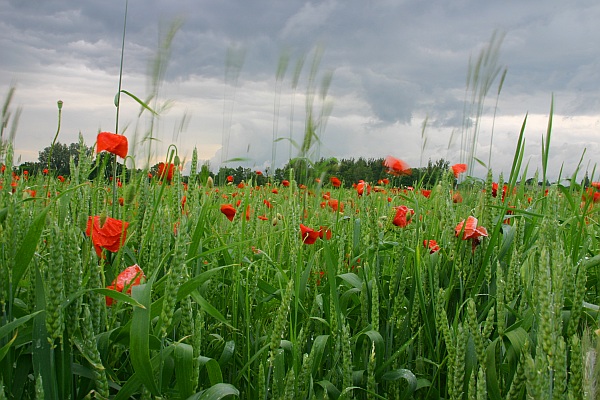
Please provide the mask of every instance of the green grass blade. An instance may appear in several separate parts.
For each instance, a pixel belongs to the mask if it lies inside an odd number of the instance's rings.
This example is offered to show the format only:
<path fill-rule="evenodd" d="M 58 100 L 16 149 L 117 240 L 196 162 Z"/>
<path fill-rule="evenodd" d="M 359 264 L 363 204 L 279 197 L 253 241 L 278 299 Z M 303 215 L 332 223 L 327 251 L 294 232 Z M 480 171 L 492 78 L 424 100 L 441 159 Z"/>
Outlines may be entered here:
<path fill-rule="evenodd" d="M 230 384 L 223 383 L 219 383 L 204 391 L 188 398 L 187 400 L 217 400 L 225 398 L 231 396 L 239 397 L 239 390 L 234 386 Z"/>
<path fill-rule="evenodd" d="M 142 100 L 128 91 L 124 90 L 121 90 L 120 92 L 127 95 L 137 102 L 141 106 L 156 116 L 159 114 L 155 111 L 147 104 Z"/>
<path fill-rule="evenodd" d="M 40 310 L 35 312 L 34 312 L 23 317 L 17 319 L 0 327 L 0 340 L 2 339 L 13 331 L 33 318 L 44 310 Z"/>
<path fill-rule="evenodd" d="M 194 383 L 192 374 L 194 361 L 193 358 L 193 347 L 184 343 L 175 343 L 174 356 L 176 383 L 180 398 L 186 398 L 194 394 Z"/>
<path fill-rule="evenodd" d="M 18 335 L 18 331 L 17 333 L 16 331 L 12 339 L 7 342 L 7 344 L 0 348 L 0 361 L 2 361 L 8 352 L 10 348 L 15 341 Z"/>
<path fill-rule="evenodd" d="M 135 372 L 139 377 L 140 381 L 148 388 L 153 395 L 160 396 L 160 391 L 156 383 L 156 378 L 150 360 L 149 340 L 150 332 L 151 291 L 155 276 L 154 274 L 146 284 L 132 287 L 132 297 L 146 308 L 142 308 L 138 307 L 134 308 L 133 313 L 130 334 L 130 347 L 131 361 Z"/>
<path fill-rule="evenodd" d="M 204 366 L 206 369 L 210 384 L 213 386 L 223 382 L 221 367 L 219 363 L 215 359 L 201 356 L 197 359 L 201 370 Z"/>
<path fill-rule="evenodd" d="M 41 235 L 46 222 L 46 217 L 51 205 L 49 205 L 40 212 L 31 224 L 16 254 L 12 278 L 12 293 L 13 297 L 21 279 L 27 271 L 36 249 Z"/>

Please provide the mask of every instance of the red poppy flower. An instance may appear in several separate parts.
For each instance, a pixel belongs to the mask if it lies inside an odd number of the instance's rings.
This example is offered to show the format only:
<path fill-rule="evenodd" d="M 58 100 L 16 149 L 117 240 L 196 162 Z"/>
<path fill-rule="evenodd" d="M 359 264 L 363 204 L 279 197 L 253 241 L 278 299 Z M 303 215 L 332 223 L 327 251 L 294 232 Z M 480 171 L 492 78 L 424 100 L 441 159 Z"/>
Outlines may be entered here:
<path fill-rule="evenodd" d="M 282 182 L 282 186 L 287 187 L 291 186 L 290 185 L 290 182 L 287 180 L 283 180 Z"/>
<path fill-rule="evenodd" d="M 234 178 L 232 175 L 228 175 L 230 176 L 227 176 L 227 182 L 233 182 Z"/>
<path fill-rule="evenodd" d="M 103 151 L 107 151 L 118 156 L 122 158 L 126 158 L 128 151 L 128 142 L 127 138 L 123 135 L 114 134 L 109 132 L 100 132 L 97 137 L 97 154 Z"/>
<path fill-rule="evenodd" d="M 410 175 L 411 173 L 410 167 L 403 161 L 392 156 L 387 156 L 382 164 L 387 168 L 387 173 L 391 174 L 395 176 L 406 175 Z"/>
<path fill-rule="evenodd" d="M 136 264 L 129 267 L 124 270 L 118 275 L 116 279 L 112 281 L 111 285 L 107 286 L 108 289 L 115 290 L 122 293 L 124 289 L 127 288 L 126 294 L 131 294 L 131 287 L 139 285 L 147 278 L 141 268 Z M 106 305 L 111 306 L 114 301 L 110 296 L 106 296 Z"/>
<path fill-rule="evenodd" d="M 460 233 L 463 231 L 462 240 L 473 239 L 478 240 L 478 238 L 483 236 L 487 238 L 488 234 L 486 228 L 482 226 L 477 226 L 478 222 L 477 217 L 469 216 L 466 221 L 464 220 L 459 223 L 455 228 L 455 236 L 459 237 Z"/>
<path fill-rule="evenodd" d="M 181 205 L 181 209 L 183 210 L 187 201 L 187 197 L 184 195 L 183 197 L 182 195 Z"/>
<path fill-rule="evenodd" d="M 245 187 L 245 186 L 244 182 L 241 182 L 236 186 L 241 189 Z"/>
<path fill-rule="evenodd" d="M 341 181 L 336 177 L 330 177 L 330 181 L 333 187 L 338 188 L 341 186 Z"/>
<path fill-rule="evenodd" d="M 462 195 L 459 192 L 455 192 L 452 197 L 453 204 L 454 203 L 462 203 L 463 201 Z"/>
<path fill-rule="evenodd" d="M 158 176 L 160 180 L 165 180 L 166 178 L 167 182 L 171 182 L 173 178 L 174 170 L 175 165 L 171 163 L 167 164 L 163 162 L 162 162 L 157 165 L 158 171 Z"/>
<path fill-rule="evenodd" d="M 255 172 L 257 176 L 258 174 L 259 176 L 263 174 L 262 173 L 260 170 L 258 170 Z"/>
<path fill-rule="evenodd" d="M 266 221 L 269 219 L 267 216 L 263 215 L 260 215 L 256 217 L 261 220 Z"/>
<path fill-rule="evenodd" d="M 592 201 L 593 203 L 597 203 L 600 202 L 600 192 L 596 192 L 593 188 L 588 188 L 584 194 L 582 196 L 582 201 L 587 201 L 585 200 Z"/>
<path fill-rule="evenodd" d="M 49 172 L 48 168 L 44 168 L 42 172 L 44 175 L 47 175 Z"/>
<path fill-rule="evenodd" d="M 316 240 L 320 237 L 320 231 L 316 231 L 311 228 L 306 226 L 302 224 L 300 224 L 301 237 L 304 244 L 314 244 Z"/>
<path fill-rule="evenodd" d="M 431 194 L 431 190 L 423 189 L 421 189 L 421 193 L 424 197 L 429 198 Z"/>
<path fill-rule="evenodd" d="M 436 241 L 434 240 L 424 240 L 423 243 L 424 247 L 429 249 L 430 253 L 431 254 L 432 254 L 440 250 L 440 248 Z"/>
<path fill-rule="evenodd" d="M 0 167 L 0 173 L 4 173 L 6 170 L 6 165 L 2 164 Z"/>
<path fill-rule="evenodd" d="M 366 195 L 369 195 L 371 190 L 371 186 L 366 183 L 362 180 L 360 180 L 356 186 L 356 190 L 358 195 L 361 196 L 366 193 Z"/>
<path fill-rule="evenodd" d="M 236 209 L 230 204 L 225 204 L 221 205 L 220 210 L 230 221 L 234 221 L 233 220 L 236 214 Z"/>
<path fill-rule="evenodd" d="M 266 207 L 270 209 L 271 207 L 272 209 L 272 206 L 270 202 L 266 199 L 265 200 L 264 198 L 263 203 Z"/>
<path fill-rule="evenodd" d="M 392 223 L 395 225 L 404 228 L 413 220 L 409 217 L 414 214 L 414 210 L 411 209 L 404 205 L 395 207 L 396 213 Z"/>
<path fill-rule="evenodd" d="M 460 174 L 466 172 L 467 168 L 467 164 L 455 164 L 451 167 L 455 178 L 458 178 Z"/>
<path fill-rule="evenodd" d="M 278 194 L 278 190 L 275 188 L 270 191 L 274 194 Z"/>
<path fill-rule="evenodd" d="M 328 202 L 329 207 L 334 211 L 338 211 L 342 212 L 344 211 L 344 207 L 343 203 L 340 203 L 339 200 L 335 199 L 329 199 Z"/>
<path fill-rule="evenodd" d="M 332 232 L 330 228 L 322 226 L 320 226 L 319 235 L 320 238 L 324 240 L 330 240 L 332 236 Z"/>
<path fill-rule="evenodd" d="M 101 216 L 89 216 L 86 229 L 86 235 L 90 236 L 96 252 L 100 258 L 103 248 L 111 252 L 118 252 L 126 239 L 127 230 L 129 223 L 109 217 L 107 217 L 103 225 L 101 227 Z"/>
<path fill-rule="evenodd" d="M 591 182 L 591 186 L 597 189 L 600 189 L 600 182 Z"/>
<path fill-rule="evenodd" d="M 61 182 L 65 182 L 65 178 L 61 175 L 60 175 L 56 177 L 58 178 L 57 179 Z"/>

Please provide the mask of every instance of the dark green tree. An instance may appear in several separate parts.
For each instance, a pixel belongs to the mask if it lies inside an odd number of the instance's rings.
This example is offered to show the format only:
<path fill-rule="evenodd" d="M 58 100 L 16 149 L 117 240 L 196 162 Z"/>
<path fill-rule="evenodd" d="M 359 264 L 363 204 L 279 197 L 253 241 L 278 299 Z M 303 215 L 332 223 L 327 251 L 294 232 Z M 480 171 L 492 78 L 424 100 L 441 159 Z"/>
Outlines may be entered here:
<path fill-rule="evenodd" d="M 40 151 L 38 159 L 39 163 L 39 168 L 43 169 L 49 167 L 51 173 L 58 175 L 69 176 L 70 174 L 70 160 L 72 156 L 76 165 L 78 164 L 80 152 L 80 143 L 72 143 L 68 145 L 56 142 L 53 149 L 51 145 Z M 91 156 L 94 148 L 83 145 L 85 148 L 84 154 Z M 48 165 L 49 158 L 50 160 Z"/>

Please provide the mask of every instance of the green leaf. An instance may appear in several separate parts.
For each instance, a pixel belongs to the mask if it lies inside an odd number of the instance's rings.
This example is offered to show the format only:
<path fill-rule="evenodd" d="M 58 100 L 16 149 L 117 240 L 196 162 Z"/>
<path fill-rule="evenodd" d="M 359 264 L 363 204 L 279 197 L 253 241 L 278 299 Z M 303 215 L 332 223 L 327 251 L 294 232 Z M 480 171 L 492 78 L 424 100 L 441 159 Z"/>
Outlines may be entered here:
<path fill-rule="evenodd" d="M 46 221 L 46 215 L 50 209 L 50 205 L 42 210 L 32 222 L 27 231 L 15 256 L 15 263 L 12 278 L 12 287 L 13 297 L 20 281 L 30 264 L 36 249 Z"/>
<path fill-rule="evenodd" d="M 17 319 L 0 327 L 0 340 L 2 339 L 13 331 L 33 318 L 44 310 L 39 310 L 23 317 Z"/>
<path fill-rule="evenodd" d="M 224 348 L 220 357 L 218 361 L 219 365 L 223 366 L 232 359 L 233 356 L 235 351 L 235 341 L 231 340 L 231 341 L 226 342 Z"/>
<path fill-rule="evenodd" d="M 193 366 L 194 362 L 193 355 L 193 347 L 184 343 L 174 343 L 174 353 L 175 373 L 178 391 L 181 398 L 186 398 L 192 395 L 194 391 Z"/>
<path fill-rule="evenodd" d="M 199 356 L 197 359 L 201 370 L 204 366 L 206 368 L 209 379 L 211 385 L 215 385 L 223 382 L 223 379 L 220 365 L 215 359 L 202 356 Z"/>
<path fill-rule="evenodd" d="M 500 400 L 502 399 L 496 367 L 496 347 L 498 343 L 497 339 L 488 345 L 486 352 L 486 379 L 488 391 L 488 398 L 494 400 Z"/>
<path fill-rule="evenodd" d="M 143 101 L 136 96 L 129 92 L 125 90 L 121 90 L 120 92 L 125 94 L 129 96 L 133 99 L 145 109 L 149 111 L 154 115 L 158 115 L 158 113 L 156 112 Z M 115 101 L 116 104 L 114 105 L 118 106 L 118 101 Z M 118 98 L 116 96 L 115 100 Z"/>
<path fill-rule="evenodd" d="M 89 290 L 110 297 L 114 299 L 131 305 L 137 307 L 144 309 L 146 307 L 128 295 L 124 293 L 109 289 L 105 288 L 95 288 Z"/>
<path fill-rule="evenodd" d="M 359 276 L 353 273 L 346 273 L 344 274 L 338 275 L 341 279 L 348 283 L 352 286 L 356 288 L 361 289 L 362 287 L 362 281 Z"/>
<path fill-rule="evenodd" d="M 321 361 L 326 349 L 326 346 L 330 335 L 319 335 L 314 341 L 311 350 L 311 357 L 313 358 L 312 369 L 312 376 L 316 376 L 317 371 L 321 366 Z"/>
<path fill-rule="evenodd" d="M 366 350 L 366 354 L 370 354 L 371 348 L 371 343 L 375 345 L 376 365 L 377 369 L 381 366 L 384 355 L 384 351 L 385 347 L 384 340 L 380 333 L 372 329 L 362 333 L 357 337 L 356 344 L 357 349 L 362 348 L 363 340 L 366 336 L 370 339 L 370 343 L 368 347 L 363 349 Z"/>
<path fill-rule="evenodd" d="M 146 284 L 132 287 L 132 298 L 142 304 L 145 308 L 135 307 L 133 311 L 130 334 L 130 347 L 131 361 L 135 372 L 141 381 L 153 395 L 160 396 L 160 391 L 156 384 L 156 378 L 150 360 L 149 340 L 150 332 L 151 289 L 156 275 L 152 275 Z"/>
<path fill-rule="evenodd" d="M 34 326 L 32 339 L 35 346 L 32 346 L 32 353 L 34 372 L 35 377 L 41 376 L 43 384 L 44 394 L 45 398 L 51 400 L 59 398 L 56 383 L 56 373 L 53 362 L 54 356 L 48 338 L 45 320 L 45 312 L 40 312 L 35 315 L 34 322 Z M 40 269 L 35 269 L 36 280 L 35 289 L 35 294 L 36 310 L 41 311 L 45 311 L 45 296 L 43 280 Z"/>
<path fill-rule="evenodd" d="M 408 398 L 412 398 L 413 393 L 417 390 L 417 384 L 418 382 L 416 377 L 412 371 L 405 369 L 398 369 L 389 371 L 382 375 L 381 380 L 392 381 L 402 379 L 406 380 L 407 386 L 401 397 L 403 399 Z"/>
<path fill-rule="evenodd" d="M 6 345 L 1 348 L 0 349 L 0 362 L 5 357 L 13 343 L 16 339 L 18 335 L 18 331 L 17 333 L 16 331 L 13 337 Z"/>
<path fill-rule="evenodd" d="M 239 397 L 239 393 L 238 389 L 234 386 L 230 384 L 223 383 L 219 383 L 200 393 L 193 395 L 186 400 L 218 400 L 230 396 L 234 396 Z"/>

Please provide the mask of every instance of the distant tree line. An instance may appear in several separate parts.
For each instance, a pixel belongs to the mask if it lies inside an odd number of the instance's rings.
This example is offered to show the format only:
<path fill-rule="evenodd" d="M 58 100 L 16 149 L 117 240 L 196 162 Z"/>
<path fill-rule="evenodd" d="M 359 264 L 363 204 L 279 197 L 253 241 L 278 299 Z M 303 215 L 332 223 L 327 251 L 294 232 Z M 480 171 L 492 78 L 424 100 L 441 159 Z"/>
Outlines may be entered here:
<path fill-rule="evenodd" d="M 419 184 L 423 187 L 431 187 L 439 181 L 444 173 L 450 166 L 449 162 L 445 160 L 429 161 L 427 167 L 412 168 L 410 174 L 403 174 L 399 176 L 390 175 L 385 167 L 383 158 L 371 158 L 367 159 L 361 157 L 357 158 L 348 158 L 338 160 L 334 158 L 322 159 L 315 163 L 311 164 L 301 160 L 292 160 L 281 168 L 277 168 L 273 173 L 267 169 L 258 175 L 255 170 L 239 166 L 235 168 L 229 167 L 222 167 L 216 175 L 210 175 L 219 183 L 228 176 L 232 176 L 234 184 L 243 181 L 248 182 L 250 178 L 257 184 L 263 184 L 270 181 L 281 182 L 285 180 L 293 180 L 300 184 L 310 184 L 319 178 L 323 184 L 328 184 L 331 177 L 335 176 L 342 182 L 342 186 L 348 188 L 360 180 L 374 184 L 386 179 L 396 186 L 415 186 Z"/>
<path fill-rule="evenodd" d="M 328 184 L 331 177 L 335 176 L 342 182 L 342 186 L 347 188 L 361 180 L 375 185 L 382 180 L 387 179 L 394 185 L 431 187 L 441 179 L 442 175 L 449 167 L 449 162 L 443 159 L 435 161 L 429 160 L 427 167 L 412 168 L 410 174 L 404 174 L 397 176 L 390 175 L 385 167 L 383 158 L 360 158 L 345 158 L 340 160 L 333 158 L 321 159 L 314 163 L 304 159 L 293 159 L 281 168 L 277 168 L 273 171 L 268 168 L 262 171 L 240 166 L 234 167 L 222 166 L 216 174 L 210 171 L 208 162 L 197 168 L 197 159 L 193 159 L 191 175 L 182 177 L 184 182 L 193 181 L 200 184 L 204 184 L 209 176 L 218 184 L 226 184 L 229 178 L 233 183 L 248 182 L 258 185 L 262 185 L 268 182 L 281 182 L 285 180 L 292 180 L 300 184 L 313 184 L 317 179 L 321 179 L 323 184 Z M 47 168 L 52 174 L 67 177 L 71 175 L 71 167 L 78 165 L 80 157 L 92 158 L 94 148 L 86 146 L 81 139 L 79 143 L 72 143 L 68 145 L 57 142 L 53 147 L 49 146 L 40 151 L 37 162 L 25 162 L 18 167 L 21 173 L 26 170 L 31 174 L 40 173 Z M 100 165 L 106 177 L 112 176 L 114 155 L 102 152 L 95 160 L 96 167 L 92 169 L 89 178 L 93 180 Z M 117 174 L 121 174 L 123 164 L 117 163 Z M 158 163 L 150 168 L 151 173 L 156 174 Z"/>

